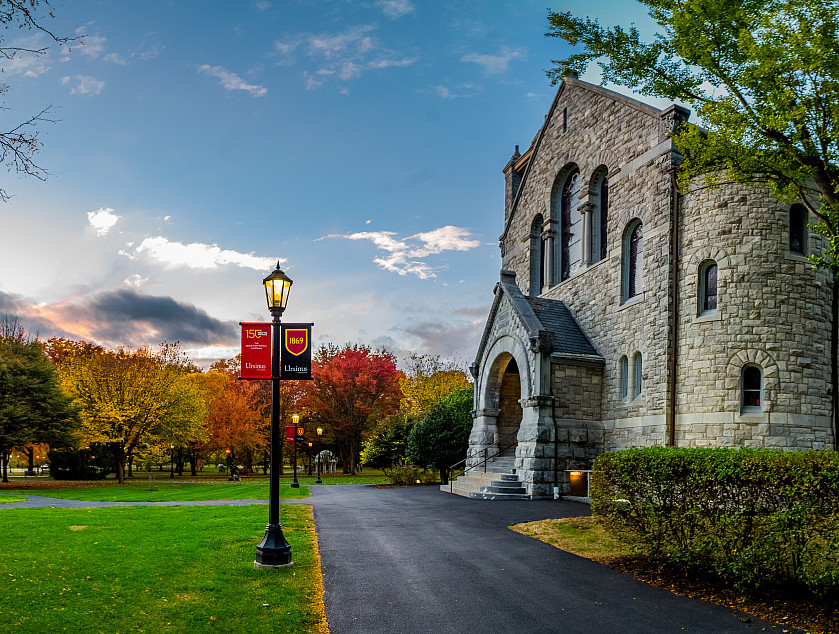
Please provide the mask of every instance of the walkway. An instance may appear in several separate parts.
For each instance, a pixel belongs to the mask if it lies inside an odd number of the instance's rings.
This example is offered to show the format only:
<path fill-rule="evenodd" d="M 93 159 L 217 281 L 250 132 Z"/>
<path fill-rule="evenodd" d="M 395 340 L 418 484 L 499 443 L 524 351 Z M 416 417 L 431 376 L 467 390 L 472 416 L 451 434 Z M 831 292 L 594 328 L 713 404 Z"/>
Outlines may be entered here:
<path fill-rule="evenodd" d="M 509 525 L 525 521 L 588 514 L 588 505 L 568 501 L 484 502 L 441 493 L 437 487 L 382 489 L 356 485 L 312 487 L 312 498 L 281 502 L 313 505 L 322 563 L 326 611 L 332 634 L 398 632 L 402 634 L 483 633 L 569 634 L 598 632 L 608 634 L 685 632 L 700 634 L 757 631 L 782 632 L 781 628 L 765 621 L 741 622 L 742 615 L 729 609 L 682 597 L 650 586 L 595 563 L 509 530 Z M 27 502 L 1 504 L 0 508 L 50 506 L 71 508 L 138 505 L 142 503 L 88 502 L 31 496 Z M 144 502 L 148 506 L 263 504 L 267 501 Z"/>

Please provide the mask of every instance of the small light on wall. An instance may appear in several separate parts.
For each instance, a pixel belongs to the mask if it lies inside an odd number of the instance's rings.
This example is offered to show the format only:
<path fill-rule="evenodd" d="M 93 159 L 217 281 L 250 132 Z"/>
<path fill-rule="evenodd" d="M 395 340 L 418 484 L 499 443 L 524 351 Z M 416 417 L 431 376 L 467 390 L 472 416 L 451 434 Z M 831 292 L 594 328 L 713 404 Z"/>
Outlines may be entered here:
<path fill-rule="evenodd" d="M 570 476 L 580 476 L 581 474 L 581 472 L 579 471 L 571 471 L 570 474 Z"/>

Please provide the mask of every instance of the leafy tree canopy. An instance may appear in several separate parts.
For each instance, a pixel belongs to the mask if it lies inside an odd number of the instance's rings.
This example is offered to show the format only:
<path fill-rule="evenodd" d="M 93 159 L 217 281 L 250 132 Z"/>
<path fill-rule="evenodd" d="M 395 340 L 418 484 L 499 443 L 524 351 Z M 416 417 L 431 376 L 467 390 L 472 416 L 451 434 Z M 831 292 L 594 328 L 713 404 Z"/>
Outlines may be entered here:
<path fill-rule="evenodd" d="M 661 29 L 651 42 L 643 42 L 635 26 L 604 28 L 595 20 L 577 18 L 568 13 L 550 13 L 548 36 L 562 38 L 578 50 L 564 59 L 556 60 L 548 74 L 555 84 L 568 69 L 582 73 L 593 60 L 602 68 L 602 80 L 633 88 L 642 94 L 686 102 L 697 112 L 704 129 L 684 125 L 673 138 L 686 158 L 679 174 L 682 189 L 699 175 L 710 185 L 728 179 L 741 183 L 763 178 L 780 198 L 789 202 L 799 200 L 819 219 L 817 230 L 830 239 L 830 247 L 823 257 L 813 258 L 816 264 L 839 272 L 839 168 L 839 2 L 835 0 L 641 0 Z"/>
<path fill-rule="evenodd" d="M 408 360 L 408 370 L 400 378 L 400 386 L 404 395 L 402 402 L 402 408 L 409 412 L 425 412 L 456 388 L 470 387 L 471 383 L 465 371 L 455 363 L 442 361 L 439 356 L 412 354 Z"/>
<path fill-rule="evenodd" d="M 451 466 L 466 457 L 468 441 L 472 426 L 472 417 L 473 391 L 471 386 L 455 389 L 429 410 L 426 415 L 413 426 L 408 437 L 407 456 L 417 465 L 434 467 L 440 471 L 442 484 L 447 482 Z"/>

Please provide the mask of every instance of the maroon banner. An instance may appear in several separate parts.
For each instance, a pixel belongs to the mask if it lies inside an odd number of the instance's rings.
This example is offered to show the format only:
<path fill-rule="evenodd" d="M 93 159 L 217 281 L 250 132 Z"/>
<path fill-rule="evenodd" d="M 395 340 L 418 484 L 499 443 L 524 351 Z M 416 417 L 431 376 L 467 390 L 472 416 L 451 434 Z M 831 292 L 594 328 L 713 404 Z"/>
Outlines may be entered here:
<path fill-rule="evenodd" d="M 286 442 L 295 442 L 296 437 L 295 436 L 295 426 L 291 425 L 286 427 L 286 439 L 285 437 Z"/>
<path fill-rule="evenodd" d="M 312 323 L 283 323 L 282 328 L 282 352 L 280 378 L 284 380 L 311 380 L 311 331 Z"/>
<path fill-rule="evenodd" d="M 242 328 L 241 339 L 241 356 L 240 379 L 271 379 L 271 323 L 251 323 L 239 322 Z"/>

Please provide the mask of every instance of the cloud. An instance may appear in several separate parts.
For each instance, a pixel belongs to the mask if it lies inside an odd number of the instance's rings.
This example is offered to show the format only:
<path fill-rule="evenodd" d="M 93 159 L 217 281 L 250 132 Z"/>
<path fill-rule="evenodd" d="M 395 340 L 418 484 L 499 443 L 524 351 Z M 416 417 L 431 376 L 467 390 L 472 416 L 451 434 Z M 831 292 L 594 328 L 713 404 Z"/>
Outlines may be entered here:
<path fill-rule="evenodd" d="M 367 71 L 410 66 L 417 62 L 419 56 L 408 56 L 397 54 L 383 46 L 375 34 L 376 29 L 375 25 L 356 25 L 337 33 L 301 34 L 289 39 L 275 41 L 274 50 L 278 58 L 277 65 L 292 66 L 302 57 L 314 65 L 303 70 L 303 77 L 307 90 L 318 88 L 329 80 L 339 80 L 344 82 L 360 77 Z M 400 6 L 407 3 L 396 2 Z"/>
<path fill-rule="evenodd" d="M 52 69 L 49 54 L 39 54 L 27 52 L 47 49 L 48 45 L 42 33 L 16 39 L 10 44 L 10 48 L 22 49 L 13 53 L 11 59 L 3 59 L 2 72 L 7 75 L 22 75 L 28 77 L 37 77 Z"/>
<path fill-rule="evenodd" d="M 475 321 L 463 324 L 453 325 L 448 321 L 444 322 L 435 322 L 425 321 L 415 323 L 405 328 L 404 332 L 417 338 L 422 342 L 419 348 L 425 353 L 460 360 L 473 358 L 474 353 L 478 346 L 483 329 L 483 321 Z"/>
<path fill-rule="evenodd" d="M 271 8 L 271 2 L 264 0 L 255 3 L 255 8 L 259 11 L 265 11 Z"/>
<path fill-rule="evenodd" d="M 72 77 L 68 76 L 62 77 L 61 81 L 62 85 L 67 85 L 74 81 L 76 85 L 72 87 L 70 92 L 71 94 L 92 95 L 97 95 L 101 93 L 105 85 L 105 81 L 101 81 L 89 76 L 78 74 Z"/>
<path fill-rule="evenodd" d="M 126 286 L 135 287 L 139 288 L 147 284 L 150 278 L 145 278 L 138 274 L 133 274 L 124 279 L 124 285 Z"/>
<path fill-rule="evenodd" d="M 189 243 L 173 242 L 162 236 L 157 236 L 144 239 L 134 250 L 133 254 L 122 252 L 132 258 L 143 255 L 172 267 L 186 267 L 194 269 L 213 269 L 230 264 L 241 267 L 262 271 L 272 269 L 277 259 L 256 256 L 251 253 L 242 253 L 231 250 L 222 250 L 217 244 Z"/>
<path fill-rule="evenodd" d="M 499 53 L 495 55 L 472 53 L 465 55 L 461 57 L 461 62 L 474 63 L 482 67 L 487 74 L 499 74 L 507 71 L 511 61 L 519 60 L 522 61 L 526 59 L 526 49 L 522 48 L 516 48 L 502 47 Z"/>
<path fill-rule="evenodd" d="M 377 0 L 376 4 L 383 12 L 386 16 L 393 18 L 398 18 L 413 12 L 415 11 L 415 7 L 410 0 Z"/>
<path fill-rule="evenodd" d="M 470 239 L 471 234 L 467 229 L 451 226 L 445 226 L 428 232 L 419 233 L 405 238 L 398 238 L 396 233 L 389 231 L 367 232 L 358 232 L 350 234 L 331 234 L 325 237 L 355 240 L 369 240 L 380 250 L 388 254 L 375 257 L 373 261 L 381 268 L 403 276 L 414 275 L 422 279 L 435 278 L 437 269 L 421 259 L 448 251 L 466 251 L 480 246 L 480 241 Z"/>
<path fill-rule="evenodd" d="M 226 91 L 241 90 L 248 92 L 255 97 L 262 97 L 266 95 L 268 91 L 265 87 L 259 85 L 249 84 L 234 73 L 220 66 L 215 66 L 203 65 L 198 68 L 199 73 L 205 74 L 219 79 L 220 84 Z"/>
<path fill-rule="evenodd" d="M 121 216 L 115 215 L 114 210 L 110 208 L 100 208 L 98 211 L 92 211 L 87 213 L 89 224 L 96 229 L 97 236 L 104 236 L 108 234 L 110 230 L 116 223 Z"/>

